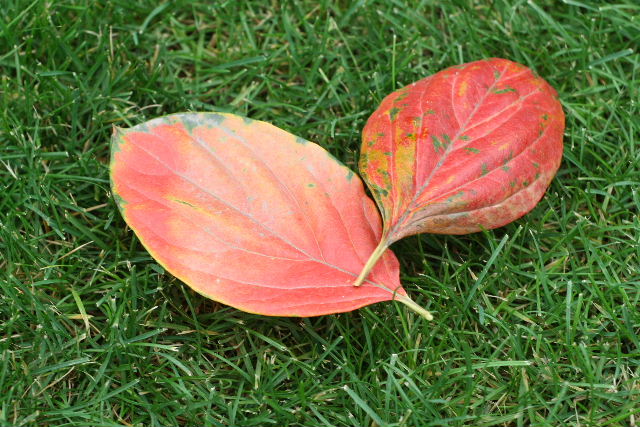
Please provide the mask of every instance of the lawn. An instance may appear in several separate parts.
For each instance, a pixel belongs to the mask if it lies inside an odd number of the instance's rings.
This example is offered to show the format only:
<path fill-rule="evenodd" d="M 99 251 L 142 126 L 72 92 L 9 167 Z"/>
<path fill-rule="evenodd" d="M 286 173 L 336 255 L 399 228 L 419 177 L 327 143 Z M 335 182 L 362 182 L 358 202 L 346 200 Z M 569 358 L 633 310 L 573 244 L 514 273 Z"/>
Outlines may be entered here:
<path fill-rule="evenodd" d="M 400 1 L 178 1 L 0 0 L 0 424 L 38 426 L 576 426 L 640 426 L 640 101 L 640 5 L 635 1 Z M 392 247 L 401 261 L 401 279 L 410 296 L 436 316 L 431 323 L 395 302 L 379 303 L 351 313 L 311 318 L 276 318 L 247 314 L 201 297 L 157 265 L 123 221 L 111 196 L 108 177 L 109 142 L 112 126 L 128 127 L 160 115 L 184 111 L 226 111 L 266 121 L 321 145 L 355 170 L 363 125 L 385 94 L 447 67 L 487 57 L 505 57 L 528 65 L 557 89 L 567 117 L 563 165 L 544 198 L 532 212 L 504 228 L 465 236 L 420 235 L 403 240 Z"/>

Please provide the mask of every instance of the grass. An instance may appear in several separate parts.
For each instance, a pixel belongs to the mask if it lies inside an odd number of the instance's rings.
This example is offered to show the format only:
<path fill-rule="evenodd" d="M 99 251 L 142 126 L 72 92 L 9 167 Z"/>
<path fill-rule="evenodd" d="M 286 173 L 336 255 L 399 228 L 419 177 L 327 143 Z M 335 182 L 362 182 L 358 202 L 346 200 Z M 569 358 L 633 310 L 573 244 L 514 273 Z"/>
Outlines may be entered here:
<path fill-rule="evenodd" d="M 239 2 L 177 1 L 2 0 L 0 19 L 0 425 L 63 426 L 284 425 L 365 426 L 633 426 L 640 424 L 640 144 L 640 55 L 640 8 L 636 2 L 463 0 L 453 2 L 353 1 Z M 491 56 L 506 57 L 529 65 L 558 89 L 567 117 L 564 164 L 544 199 L 532 213 L 502 229 L 466 236 L 418 236 L 393 246 L 402 261 L 402 280 L 411 296 L 437 316 L 430 323 L 394 303 L 382 303 L 351 313 L 313 318 L 269 318 L 246 314 L 200 297 L 157 265 L 124 224 L 109 193 L 107 164 L 110 127 L 131 125 L 159 115 L 186 110 L 233 112 L 264 120 L 321 144 L 353 168 L 358 155 L 359 135 L 366 119 L 390 91 L 451 65 Z"/>

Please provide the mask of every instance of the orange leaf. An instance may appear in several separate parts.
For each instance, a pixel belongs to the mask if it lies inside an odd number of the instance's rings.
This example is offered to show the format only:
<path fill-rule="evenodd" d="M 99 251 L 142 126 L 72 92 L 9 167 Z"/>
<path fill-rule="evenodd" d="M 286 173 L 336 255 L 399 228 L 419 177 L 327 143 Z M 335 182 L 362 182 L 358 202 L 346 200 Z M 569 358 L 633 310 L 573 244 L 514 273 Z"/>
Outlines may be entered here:
<path fill-rule="evenodd" d="M 364 129 L 359 168 L 382 212 L 384 230 L 380 243 L 356 282 L 357 286 L 390 244 L 406 236 L 421 233 L 462 234 L 500 227 L 524 215 L 538 203 L 559 167 L 563 149 L 564 115 L 555 91 L 549 84 L 522 65 L 503 59 L 489 59 L 451 67 L 401 89 L 386 97 L 369 119 Z"/>
<path fill-rule="evenodd" d="M 318 145 L 299 138 L 269 124 L 228 114 L 208 113 L 186 113 L 158 118 L 126 130 L 116 129 L 113 136 L 111 174 L 113 192 L 124 218 L 153 257 L 170 272 L 202 295 L 248 312 L 284 316 L 311 316 L 348 311 L 380 301 L 398 299 L 428 317 L 427 313 L 407 297 L 399 282 L 398 262 L 393 253 L 387 251 L 362 288 L 353 288 L 352 283 L 381 237 L 381 221 L 374 204 L 365 194 L 361 180 Z"/>

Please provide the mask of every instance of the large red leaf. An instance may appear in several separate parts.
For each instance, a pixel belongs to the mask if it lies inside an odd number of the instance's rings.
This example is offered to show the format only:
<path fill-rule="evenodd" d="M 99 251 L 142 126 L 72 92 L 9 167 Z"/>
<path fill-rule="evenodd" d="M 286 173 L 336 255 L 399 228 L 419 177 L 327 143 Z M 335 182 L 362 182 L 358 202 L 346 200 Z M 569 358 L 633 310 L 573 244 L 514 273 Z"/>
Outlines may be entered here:
<path fill-rule="evenodd" d="M 228 114 L 194 113 L 162 117 L 128 129 L 117 129 L 113 135 L 111 174 L 113 192 L 125 219 L 154 258 L 170 272 L 203 295 L 245 311 L 268 315 L 309 316 L 348 311 L 380 301 L 396 299 L 429 317 L 427 313 L 410 300 L 400 285 L 398 261 L 389 250 L 361 289 L 351 285 L 381 237 L 381 220 L 373 202 L 366 196 L 360 179 L 318 145 L 299 138 L 269 124 Z"/>
<path fill-rule="evenodd" d="M 382 239 L 356 284 L 366 276 L 368 270 L 391 243 L 405 236 L 420 233 L 464 234 L 502 226 L 520 217 L 533 208 L 541 198 L 560 165 L 563 148 L 564 115 L 555 90 L 525 66 L 503 59 L 489 59 L 451 67 L 388 95 L 369 119 L 363 131 L 363 141 L 359 167 L 382 212 L 384 227 Z"/>

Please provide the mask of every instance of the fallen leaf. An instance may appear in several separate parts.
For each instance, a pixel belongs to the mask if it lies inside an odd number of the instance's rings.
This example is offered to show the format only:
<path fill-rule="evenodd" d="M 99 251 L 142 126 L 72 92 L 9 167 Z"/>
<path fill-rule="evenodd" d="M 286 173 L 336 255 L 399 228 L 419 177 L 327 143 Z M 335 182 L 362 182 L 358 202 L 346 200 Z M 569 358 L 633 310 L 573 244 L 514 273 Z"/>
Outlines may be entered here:
<path fill-rule="evenodd" d="M 150 253 L 163 267 L 202 295 L 250 313 L 284 316 L 310 316 L 349 311 L 380 301 L 397 299 L 429 319 L 429 314 L 407 297 L 400 284 L 398 262 L 392 251 L 387 251 L 362 287 L 357 289 L 351 285 L 381 237 L 381 220 L 373 201 L 366 196 L 361 179 L 319 146 L 297 137 L 269 124 L 229 114 L 207 113 L 186 113 L 158 118 L 129 129 L 115 129 L 112 141 L 111 177 L 113 193 L 124 218 Z"/>
<path fill-rule="evenodd" d="M 532 209 L 540 200 L 559 167 L 563 149 L 564 114 L 555 90 L 546 82 L 524 66 L 504 59 L 489 59 L 451 67 L 401 89 L 387 96 L 364 127 L 359 168 L 381 211 L 384 225 L 382 238 L 356 282 L 357 287 L 391 243 L 407 236 L 420 233 L 463 234 L 500 227 L 517 219 Z"/>

